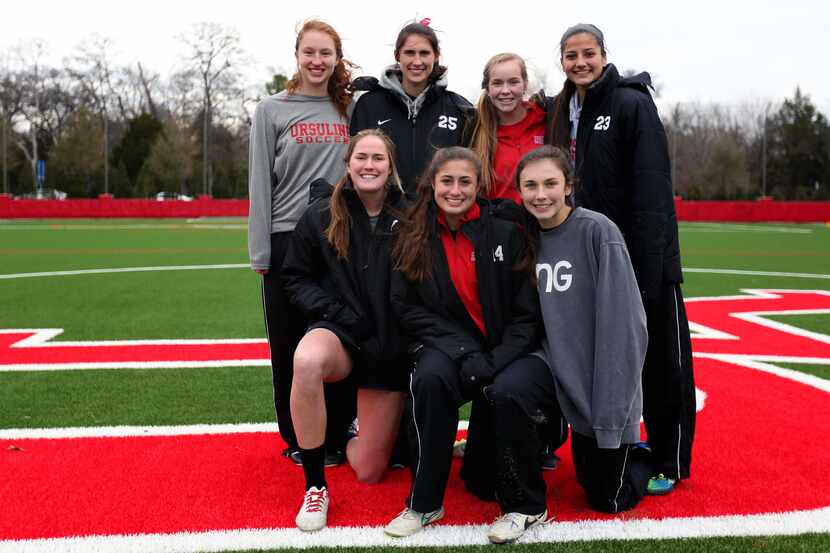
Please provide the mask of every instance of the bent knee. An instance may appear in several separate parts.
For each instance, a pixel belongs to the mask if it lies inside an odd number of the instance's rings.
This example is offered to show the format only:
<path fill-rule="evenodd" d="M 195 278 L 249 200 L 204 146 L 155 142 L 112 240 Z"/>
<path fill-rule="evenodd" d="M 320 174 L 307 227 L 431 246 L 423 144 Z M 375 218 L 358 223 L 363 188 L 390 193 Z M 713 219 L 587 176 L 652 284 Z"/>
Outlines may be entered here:
<path fill-rule="evenodd" d="M 306 384 L 315 384 L 321 382 L 325 373 L 326 361 L 325 357 L 316 352 L 296 350 L 293 361 L 293 379 L 295 384 L 303 385 Z"/>
<path fill-rule="evenodd" d="M 367 484 L 374 484 L 380 482 L 384 477 L 386 470 L 385 464 L 373 462 L 369 463 L 362 463 L 353 468 L 356 474 L 356 477 L 359 482 Z"/>

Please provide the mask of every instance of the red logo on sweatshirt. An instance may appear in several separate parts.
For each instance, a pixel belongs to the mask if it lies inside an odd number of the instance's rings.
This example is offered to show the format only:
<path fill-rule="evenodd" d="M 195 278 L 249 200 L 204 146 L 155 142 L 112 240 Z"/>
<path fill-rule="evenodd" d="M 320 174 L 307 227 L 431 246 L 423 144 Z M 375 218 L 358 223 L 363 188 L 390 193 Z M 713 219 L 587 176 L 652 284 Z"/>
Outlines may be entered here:
<path fill-rule="evenodd" d="M 291 135 L 295 140 L 297 144 L 349 144 L 349 128 L 348 124 L 320 122 L 318 123 L 296 123 L 291 126 Z"/>

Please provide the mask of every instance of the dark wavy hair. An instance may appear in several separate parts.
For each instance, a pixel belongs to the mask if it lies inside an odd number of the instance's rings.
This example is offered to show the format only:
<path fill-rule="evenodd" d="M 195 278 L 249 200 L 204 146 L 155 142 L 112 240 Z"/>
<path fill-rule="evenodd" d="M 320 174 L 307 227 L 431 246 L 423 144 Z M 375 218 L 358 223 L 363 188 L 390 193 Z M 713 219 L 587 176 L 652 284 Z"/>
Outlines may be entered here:
<path fill-rule="evenodd" d="M 327 90 L 329 96 L 339 112 L 343 117 L 347 117 L 347 110 L 353 95 L 351 84 L 352 78 L 351 70 L 358 66 L 343 57 L 342 42 L 340 36 L 332 26 L 320 20 L 312 19 L 304 22 L 298 31 L 295 43 L 295 57 L 299 51 L 300 44 L 305 33 L 311 31 L 321 32 L 331 37 L 334 43 L 337 60 L 333 73 L 328 81 Z M 296 71 L 292 77 L 286 84 L 286 89 L 289 94 L 295 94 L 302 84 L 300 72 Z"/>
<path fill-rule="evenodd" d="M 471 149 L 456 146 L 437 150 L 426 170 L 422 175 L 417 189 L 418 197 L 416 201 L 407 211 L 399 225 L 400 229 L 392 253 L 396 269 L 401 271 L 411 281 L 422 282 L 432 277 L 432 267 L 433 257 L 431 240 L 436 228 L 435 216 L 437 208 L 434 198 L 434 181 L 437 174 L 446 163 L 453 161 L 467 161 L 473 166 L 478 184 L 481 180 L 482 166 L 480 158 Z"/>

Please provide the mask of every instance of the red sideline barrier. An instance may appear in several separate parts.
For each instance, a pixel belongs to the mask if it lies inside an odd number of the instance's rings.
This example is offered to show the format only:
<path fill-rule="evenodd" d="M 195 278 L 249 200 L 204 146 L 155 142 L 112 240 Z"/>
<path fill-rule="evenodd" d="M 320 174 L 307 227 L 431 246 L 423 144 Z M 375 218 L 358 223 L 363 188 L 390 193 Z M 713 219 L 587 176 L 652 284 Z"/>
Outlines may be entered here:
<path fill-rule="evenodd" d="M 0 219 L 28 218 L 183 218 L 229 216 L 247 217 L 248 200 L 222 200 L 203 198 L 192 201 L 167 201 L 116 199 L 22 200 L 17 200 L 0 194 Z M 687 201 L 676 199 L 675 204 L 680 221 L 737 222 L 789 222 L 793 223 L 830 222 L 830 202 L 790 202 L 765 199 L 754 201 Z"/>
<path fill-rule="evenodd" d="M 50 218 L 185 218 L 231 216 L 248 216 L 248 200 L 225 200 L 209 199 L 161 201 L 133 199 L 82 199 L 54 200 L 8 199 L 0 198 L 0 218 L 7 219 L 25 218 L 27 219 Z"/>
<path fill-rule="evenodd" d="M 777 201 L 769 199 L 762 199 L 755 201 L 687 201 L 675 199 L 675 203 L 678 219 L 682 221 L 717 222 L 777 222 L 800 223 L 830 222 L 830 202 L 788 201 Z"/>

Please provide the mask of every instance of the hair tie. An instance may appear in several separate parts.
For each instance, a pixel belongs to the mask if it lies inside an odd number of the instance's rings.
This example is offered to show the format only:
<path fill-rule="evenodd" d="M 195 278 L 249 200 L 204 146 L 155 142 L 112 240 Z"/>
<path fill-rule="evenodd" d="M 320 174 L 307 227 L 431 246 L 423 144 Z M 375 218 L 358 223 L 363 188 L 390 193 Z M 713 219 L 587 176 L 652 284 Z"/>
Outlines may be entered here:
<path fill-rule="evenodd" d="M 429 27 L 431 20 L 430 18 L 425 18 L 418 22 L 422 25 L 426 27 Z"/>

